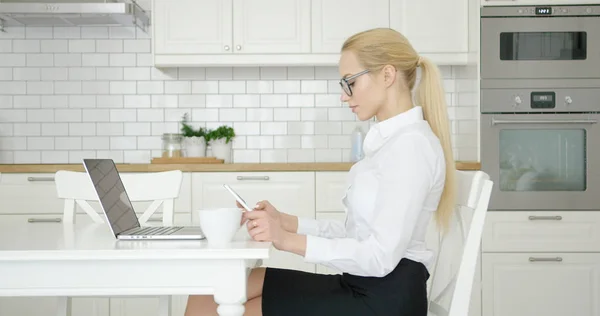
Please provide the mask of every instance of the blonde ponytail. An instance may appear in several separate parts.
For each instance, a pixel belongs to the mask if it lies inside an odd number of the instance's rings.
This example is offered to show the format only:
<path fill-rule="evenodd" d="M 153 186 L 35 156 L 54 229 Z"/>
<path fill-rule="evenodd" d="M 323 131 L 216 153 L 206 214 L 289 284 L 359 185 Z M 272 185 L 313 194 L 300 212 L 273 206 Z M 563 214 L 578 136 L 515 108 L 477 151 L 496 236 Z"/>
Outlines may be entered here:
<path fill-rule="evenodd" d="M 418 104 L 422 106 L 425 120 L 427 120 L 432 130 L 439 139 L 444 152 L 446 165 L 445 184 L 436 214 L 436 218 L 438 225 L 442 231 L 446 229 L 455 209 L 455 196 L 456 192 L 455 177 L 455 160 L 454 162 L 446 100 L 439 68 L 427 58 L 419 57 L 419 62 L 421 69 L 421 79 L 416 91 L 416 99 Z"/>
<path fill-rule="evenodd" d="M 417 77 L 417 69 L 420 65 L 422 70 L 421 80 L 416 91 L 416 101 L 423 109 L 425 118 L 429 123 L 433 131 L 440 141 L 443 149 L 446 163 L 446 173 L 445 186 L 435 216 L 436 221 L 441 231 L 446 231 L 455 208 L 455 164 L 452 151 L 451 140 L 445 97 L 438 67 L 427 59 L 420 57 L 406 38 L 400 33 L 390 28 L 377 28 L 358 33 L 347 39 L 342 47 L 342 51 L 351 51 L 356 54 L 363 67 L 373 72 L 380 70 L 386 65 L 393 65 L 402 76 L 409 91 L 413 91 Z"/>

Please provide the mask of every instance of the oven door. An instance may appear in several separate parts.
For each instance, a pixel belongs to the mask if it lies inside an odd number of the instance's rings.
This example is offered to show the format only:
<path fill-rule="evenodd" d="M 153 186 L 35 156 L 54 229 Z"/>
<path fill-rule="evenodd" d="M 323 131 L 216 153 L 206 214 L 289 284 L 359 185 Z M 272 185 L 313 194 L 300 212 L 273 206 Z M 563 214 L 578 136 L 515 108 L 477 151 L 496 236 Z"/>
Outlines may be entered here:
<path fill-rule="evenodd" d="M 481 18 L 481 79 L 530 79 L 541 78 L 545 79 L 554 78 L 600 78 L 600 17 L 505 17 L 501 18 Z"/>
<path fill-rule="evenodd" d="M 482 170 L 489 174 L 495 183 L 489 207 L 496 210 L 579 210 L 600 209 L 600 114 L 481 114 L 481 152 Z"/>

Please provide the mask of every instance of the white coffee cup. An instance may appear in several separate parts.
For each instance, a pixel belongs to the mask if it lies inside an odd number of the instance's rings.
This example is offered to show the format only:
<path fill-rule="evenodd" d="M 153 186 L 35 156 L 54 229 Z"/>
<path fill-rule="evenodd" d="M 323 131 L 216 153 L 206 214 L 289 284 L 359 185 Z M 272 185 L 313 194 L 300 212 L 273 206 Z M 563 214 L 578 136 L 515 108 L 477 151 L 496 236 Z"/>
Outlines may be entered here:
<path fill-rule="evenodd" d="M 230 243 L 241 225 L 242 210 L 238 208 L 218 208 L 216 209 L 201 209 L 196 211 L 198 216 L 199 225 L 206 237 L 207 241 L 210 246 L 224 246 Z"/>

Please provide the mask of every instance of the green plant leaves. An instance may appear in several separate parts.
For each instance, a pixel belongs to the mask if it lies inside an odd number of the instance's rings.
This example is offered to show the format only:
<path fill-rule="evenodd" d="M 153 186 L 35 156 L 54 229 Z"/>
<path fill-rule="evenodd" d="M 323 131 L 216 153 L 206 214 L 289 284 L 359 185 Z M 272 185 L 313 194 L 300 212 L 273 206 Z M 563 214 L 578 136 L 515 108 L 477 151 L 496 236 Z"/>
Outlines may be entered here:
<path fill-rule="evenodd" d="M 223 125 L 214 130 L 206 129 L 202 127 L 194 129 L 191 125 L 187 124 L 187 112 L 183 117 L 181 123 L 182 125 L 181 130 L 183 137 L 204 137 L 207 142 L 213 140 L 221 139 L 222 138 L 226 139 L 226 143 L 228 143 L 236 136 L 235 132 L 233 128 L 229 126 Z"/>

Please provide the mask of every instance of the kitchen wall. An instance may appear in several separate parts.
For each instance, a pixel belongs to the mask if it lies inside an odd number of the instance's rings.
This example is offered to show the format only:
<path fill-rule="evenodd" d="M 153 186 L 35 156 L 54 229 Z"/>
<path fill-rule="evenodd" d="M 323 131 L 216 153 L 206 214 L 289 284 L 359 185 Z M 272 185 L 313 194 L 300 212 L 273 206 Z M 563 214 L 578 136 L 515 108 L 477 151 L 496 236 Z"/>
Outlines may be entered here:
<path fill-rule="evenodd" d="M 123 163 L 145 163 L 160 155 L 162 133 L 178 132 L 180 119 L 188 112 L 193 125 L 212 128 L 225 124 L 233 126 L 238 136 L 234 143 L 233 162 L 336 162 L 349 160 L 350 135 L 356 124 L 361 124 L 366 132 L 371 122 L 359 122 L 347 107 L 340 102 L 339 74 L 336 67 L 245 67 L 156 69 L 152 67 L 151 41 L 148 35 L 139 29 L 124 27 L 42 28 L 29 27 L 25 28 L 7 28 L 5 33 L 0 32 L 0 163 L 79 163 L 82 157 L 109 157 Z M 452 128 L 456 160 L 478 160 L 477 70 L 475 66 L 442 66 Z"/>

